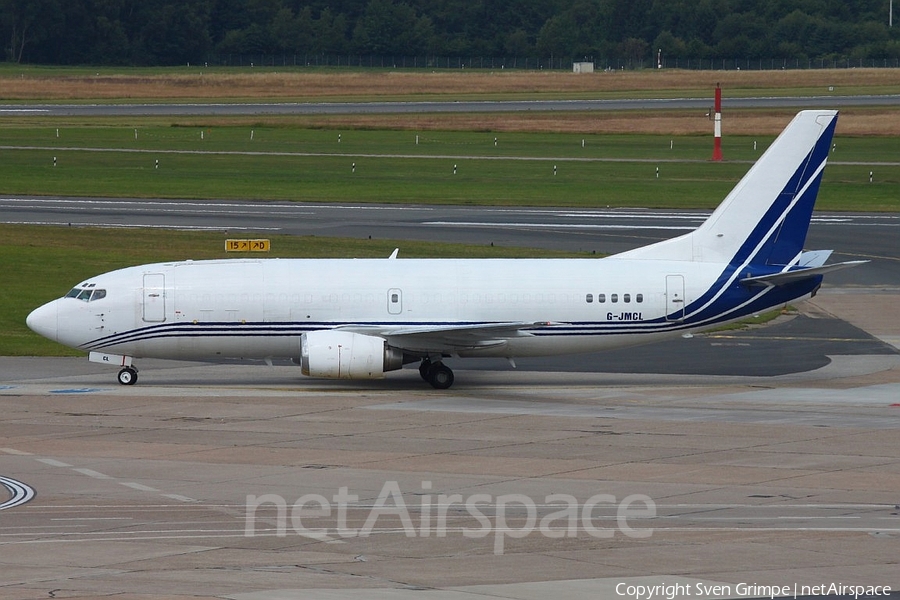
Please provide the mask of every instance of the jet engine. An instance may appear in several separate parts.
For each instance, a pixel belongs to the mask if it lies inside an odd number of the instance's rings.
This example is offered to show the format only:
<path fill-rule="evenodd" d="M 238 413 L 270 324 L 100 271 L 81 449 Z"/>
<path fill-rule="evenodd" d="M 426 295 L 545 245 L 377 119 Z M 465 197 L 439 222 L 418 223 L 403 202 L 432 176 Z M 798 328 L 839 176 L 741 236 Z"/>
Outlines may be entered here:
<path fill-rule="evenodd" d="M 389 346 L 383 338 L 339 330 L 325 330 L 305 333 L 301 335 L 301 369 L 303 374 L 312 377 L 346 379 L 369 379 L 382 378 L 385 372 L 400 369 L 403 363 L 403 354 L 402 350 Z"/>

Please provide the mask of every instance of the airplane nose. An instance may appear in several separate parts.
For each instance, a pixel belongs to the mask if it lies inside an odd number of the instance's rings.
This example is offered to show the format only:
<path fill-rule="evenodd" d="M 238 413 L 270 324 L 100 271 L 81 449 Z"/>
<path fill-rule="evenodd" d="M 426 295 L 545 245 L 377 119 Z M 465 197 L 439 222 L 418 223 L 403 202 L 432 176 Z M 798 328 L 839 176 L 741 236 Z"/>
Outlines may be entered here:
<path fill-rule="evenodd" d="M 31 312 L 26 319 L 27 326 L 34 332 L 54 341 L 58 341 L 58 301 L 53 301 L 39 307 Z"/>

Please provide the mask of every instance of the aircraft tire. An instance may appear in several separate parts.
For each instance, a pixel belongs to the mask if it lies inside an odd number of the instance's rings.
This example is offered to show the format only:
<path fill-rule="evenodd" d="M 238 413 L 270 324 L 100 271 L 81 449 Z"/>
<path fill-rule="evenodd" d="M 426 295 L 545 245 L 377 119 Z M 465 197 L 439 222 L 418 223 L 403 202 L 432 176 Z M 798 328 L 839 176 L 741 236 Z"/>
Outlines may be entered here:
<path fill-rule="evenodd" d="M 429 372 L 432 366 L 430 359 L 426 358 L 421 363 L 419 367 L 419 372 L 422 379 L 426 381 L 430 381 L 429 376 Z"/>
<path fill-rule="evenodd" d="M 134 368 L 127 367 L 120 370 L 117 377 L 119 383 L 123 385 L 134 385 L 137 381 L 138 377 L 137 372 Z"/>
<path fill-rule="evenodd" d="M 441 363 L 437 363 L 432 365 L 428 372 L 428 382 L 436 389 L 447 389 L 451 387 L 454 380 L 454 376 L 451 369 Z"/>

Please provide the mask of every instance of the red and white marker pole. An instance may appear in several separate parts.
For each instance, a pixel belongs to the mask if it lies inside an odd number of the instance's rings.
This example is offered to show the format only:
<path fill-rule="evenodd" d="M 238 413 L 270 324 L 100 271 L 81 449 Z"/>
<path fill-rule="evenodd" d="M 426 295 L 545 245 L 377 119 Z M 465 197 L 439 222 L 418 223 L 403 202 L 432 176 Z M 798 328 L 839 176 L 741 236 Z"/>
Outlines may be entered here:
<path fill-rule="evenodd" d="M 721 128 L 721 89 L 718 83 L 715 92 L 715 103 L 714 126 L 714 146 L 712 160 L 715 161 L 722 161 L 723 159 L 721 147 L 721 137 L 722 133 Z"/>

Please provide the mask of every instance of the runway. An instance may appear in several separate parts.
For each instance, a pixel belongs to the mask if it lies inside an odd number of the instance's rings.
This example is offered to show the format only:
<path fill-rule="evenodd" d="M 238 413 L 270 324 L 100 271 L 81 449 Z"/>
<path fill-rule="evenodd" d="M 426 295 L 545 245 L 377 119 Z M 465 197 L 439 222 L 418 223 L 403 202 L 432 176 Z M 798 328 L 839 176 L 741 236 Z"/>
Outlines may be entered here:
<path fill-rule="evenodd" d="M 659 99 L 616 99 L 610 100 L 588 99 L 575 100 L 497 101 L 353 102 L 270 103 L 158 103 L 50 104 L 12 104 L 0 105 L 0 115 L 67 117 L 116 116 L 202 116 L 206 115 L 229 116 L 363 114 L 468 113 L 541 111 L 545 112 L 578 111 L 667 110 L 708 109 L 711 105 L 709 98 L 663 98 Z M 894 106 L 900 103 L 900 95 L 862 95 L 854 96 L 826 95 L 801 97 L 764 97 L 730 98 L 723 101 L 723 109 L 761 108 L 844 108 L 858 106 Z"/>

